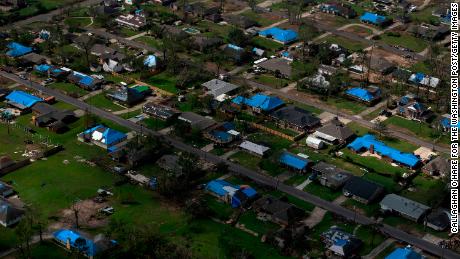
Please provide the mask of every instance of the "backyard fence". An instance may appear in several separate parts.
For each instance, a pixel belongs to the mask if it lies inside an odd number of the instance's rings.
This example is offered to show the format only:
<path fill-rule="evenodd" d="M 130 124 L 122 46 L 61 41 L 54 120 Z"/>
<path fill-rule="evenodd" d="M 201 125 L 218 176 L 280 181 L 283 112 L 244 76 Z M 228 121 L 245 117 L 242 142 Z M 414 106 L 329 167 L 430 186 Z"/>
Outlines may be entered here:
<path fill-rule="evenodd" d="M 158 92 L 162 95 L 169 96 L 171 96 L 175 94 L 166 91 L 155 86 L 149 84 L 128 76 L 116 73 L 117 72 L 112 72 L 113 75 L 121 78 L 127 81 L 133 81 L 137 84 L 140 85 L 144 85 L 149 87 L 153 90 Z"/>
<path fill-rule="evenodd" d="M 280 137 L 291 141 L 296 141 L 303 137 L 306 134 L 304 133 L 299 133 L 299 134 L 295 136 L 291 136 L 273 129 L 269 128 L 259 124 L 251 122 L 250 124 L 252 128 L 253 127 L 262 130 L 269 133 Z"/>

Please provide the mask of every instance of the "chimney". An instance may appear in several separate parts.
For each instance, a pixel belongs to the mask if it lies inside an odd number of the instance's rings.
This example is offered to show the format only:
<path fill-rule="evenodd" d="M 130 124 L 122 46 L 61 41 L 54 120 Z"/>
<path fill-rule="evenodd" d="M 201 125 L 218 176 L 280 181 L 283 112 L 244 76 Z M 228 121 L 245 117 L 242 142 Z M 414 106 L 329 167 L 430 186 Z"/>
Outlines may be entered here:
<path fill-rule="evenodd" d="M 370 153 L 373 154 L 374 154 L 374 144 L 371 144 L 369 150 Z"/>
<path fill-rule="evenodd" d="M 70 238 L 67 238 L 66 247 L 69 251 L 71 248 L 70 242 Z"/>

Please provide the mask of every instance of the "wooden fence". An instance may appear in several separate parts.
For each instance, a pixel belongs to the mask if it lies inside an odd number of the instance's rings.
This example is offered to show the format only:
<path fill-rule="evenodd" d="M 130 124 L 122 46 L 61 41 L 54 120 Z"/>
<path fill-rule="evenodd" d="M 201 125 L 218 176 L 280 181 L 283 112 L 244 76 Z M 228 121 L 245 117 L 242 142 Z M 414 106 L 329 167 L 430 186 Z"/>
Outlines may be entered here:
<path fill-rule="evenodd" d="M 253 127 L 269 133 L 280 137 L 291 141 L 296 141 L 303 137 L 306 134 L 302 132 L 295 136 L 291 136 L 273 129 L 269 128 L 259 124 L 251 122 L 250 124 L 252 128 Z"/>

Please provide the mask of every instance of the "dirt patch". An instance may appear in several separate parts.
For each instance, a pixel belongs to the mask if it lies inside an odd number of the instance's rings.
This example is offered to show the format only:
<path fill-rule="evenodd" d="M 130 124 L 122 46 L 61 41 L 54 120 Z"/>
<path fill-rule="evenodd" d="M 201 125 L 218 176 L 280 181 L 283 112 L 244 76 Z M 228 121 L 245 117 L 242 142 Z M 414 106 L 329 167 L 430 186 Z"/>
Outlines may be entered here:
<path fill-rule="evenodd" d="M 306 19 L 315 23 L 320 23 L 325 26 L 333 28 L 337 28 L 342 26 L 346 23 L 343 22 L 344 18 L 330 14 L 319 12 L 317 12 L 310 15 Z"/>
<path fill-rule="evenodd" d="M 361 37 L 366 37 L 372 34 L 372 30 L 359 26 L 351 26 L 346 28 L 342 31 L 353 33 Z"/>
<path fill-rule="evenodd" d="M 79 224 L 81 227 L 92 228 L 96 228 L 105 226 L 108 222 L 108 217 L 101 214 L 99 212 L 100 209 L 108 206 L 108 202 L 98 203 L 94 202 L 92 199 L 88 199 L 77 202 L 74 206 L 78 211 Z M 73 208 L 64 209 L 64 210 L 60 213 L 60 217 L 58 222 L 54 224 L 53 223 L 54 227 L 71 227 L 75 225 L 75 217 Z"/>
<path fill-rule="evenodd" d="M 0 87 L 6 87 L 13 84 L 14 82 L 6 78 L 2 77 L 0 77 Z"/>
<path fill-rule="evenodd" d="M 407 67 L 411 67 L 415 62 L 413 60 L 402 57 L 401 56 L 385 50 L 378 48 L 374 48 L 372 52 L 372 58 L 379 59 L 384 59 L 399 66 Z"/>
<path fill-rule="evenodd" d="M 232 0 L 233 1 L 229 1 L 225 2 L 224 7 L 224 11 L 228 13 L 235 12 L 243 9 L 247 7 L 248 7 L 248 5 L 247 3 L 242 1 Z"/>

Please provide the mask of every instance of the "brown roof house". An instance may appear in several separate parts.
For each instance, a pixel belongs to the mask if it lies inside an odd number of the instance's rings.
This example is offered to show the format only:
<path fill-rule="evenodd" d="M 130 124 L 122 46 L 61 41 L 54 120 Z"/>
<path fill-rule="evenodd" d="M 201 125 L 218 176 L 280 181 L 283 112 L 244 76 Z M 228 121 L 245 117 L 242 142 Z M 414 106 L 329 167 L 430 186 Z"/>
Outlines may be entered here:
<path fill-rule="evenodd" d="M 334 119 L 326 125 L 322 127 L 317 129 L 313 134 L 315 137 L 320 139 L 328 143 L 333 144 L 345 143 L 352 139 L 355 135 L 353 131 L 342 123 L 337 119 Z"/>
<path fill-rule="evenodd" d="M 440 156 L 439 156 L 428 163 L 422 168 L 422 172 L 428 175 L 433 176 L 439 176 L 444 177 L 450 175 L 450 165 L 449 160 L 444 158 Z"/>
<path fill-rule="evenodd" d="M 300 220 L 305 217 L 305 212 L 301 209 L 287 202 L 283 201 L 280 198 L 276 198 L 272 196 L 264 196 L 258 200 L 253 203 L 254 210 L 261 214 L 265 215 L 268 219 L 277 224 L 286 226 L 294 224 Z"/>

